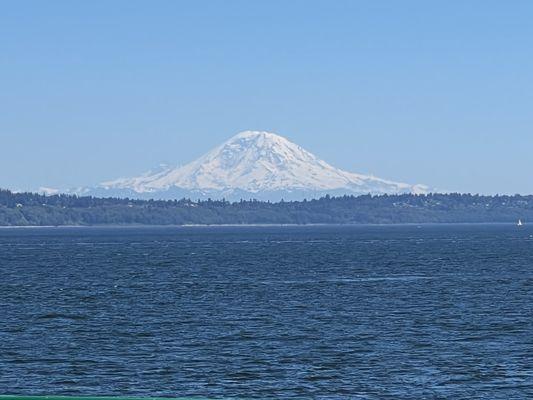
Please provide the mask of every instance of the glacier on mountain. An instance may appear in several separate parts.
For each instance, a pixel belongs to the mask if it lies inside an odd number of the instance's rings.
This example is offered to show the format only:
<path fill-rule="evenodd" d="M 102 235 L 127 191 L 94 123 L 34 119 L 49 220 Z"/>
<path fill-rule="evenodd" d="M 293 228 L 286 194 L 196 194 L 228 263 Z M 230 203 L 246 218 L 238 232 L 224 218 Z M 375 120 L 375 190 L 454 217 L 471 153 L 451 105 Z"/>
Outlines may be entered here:
<path fill-rule="evenodd" d="M 430 189 L 426 186 L 395 182 L 371 176 L 344 171 L 336 168 L 283 137 L 273 133 L 258 131 L 246 131 L 238 134 L 193 162 L 180 167 L 172 167 L 163 165 L 158 169 L 133 178 L 123 178 L 105 182 L 89 191 L 89 194 L 137 197 L 144 198 L 173 198 L 186 196 L 196 198 L 224 198 L 234 200 L 241 198 L 252 198 L 268 200 L 315 198 L 328 194 L 333 195 L 352 194 L 356 195 L 367 194 L 427 193 Z"/>

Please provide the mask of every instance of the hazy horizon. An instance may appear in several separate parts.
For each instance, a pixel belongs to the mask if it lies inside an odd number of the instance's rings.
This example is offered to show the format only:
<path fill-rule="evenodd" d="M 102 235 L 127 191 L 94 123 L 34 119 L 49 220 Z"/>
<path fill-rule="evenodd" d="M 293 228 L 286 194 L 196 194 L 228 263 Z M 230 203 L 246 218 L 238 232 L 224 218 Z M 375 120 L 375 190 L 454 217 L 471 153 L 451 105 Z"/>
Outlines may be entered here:
<path fill-rule="evenodd" d="M 529 149 L 533 147 L 533 93 L 533 57 L 531 51 L 533 3 L 522 1 L 506 4 L 494 1 L 474 1 L 459 4 L 410 1 L 399 3 L 338 1 L 248 2 L 131 2 L 127 1 L 78 3 L 30 1 L 4 4 L 0 19 L 1 49 L 0 137 L 3 151 L 0 160 L 0 187 L 18 190 L 34 190 L 41 186 L 65 188 L 96 184 L 113 178 L 136 176 L 163 163 L 176 165 L 188 163 L 245 129 L 276 132 L 342 170 L 452 191 L 491 194 L 533 194 Z"/>

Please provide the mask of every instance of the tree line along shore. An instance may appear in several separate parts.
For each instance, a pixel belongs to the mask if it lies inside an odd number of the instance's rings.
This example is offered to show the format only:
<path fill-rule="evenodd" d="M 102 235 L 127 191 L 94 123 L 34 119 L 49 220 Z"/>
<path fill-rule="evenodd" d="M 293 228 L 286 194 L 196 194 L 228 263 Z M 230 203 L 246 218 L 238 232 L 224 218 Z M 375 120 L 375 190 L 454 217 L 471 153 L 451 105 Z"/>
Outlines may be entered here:
<path fill-rule="evenodd" d="M 77 225 L 121 225 L 132 224 L 155 225 L 181 225 L 196 224 L 203 225 L 226 224 L 383 224 L 406 223 L 464 223 L 515 222 L 519 219 L 533 221 L 533 196 L 514 195 L 488 196 L 456 193 L 417 195 L 412 194 L 347 196 L 333 197 L 328 196 L 312 200 L 269 202 L 253 200 L 230 202 L 223 200 L 141 200 L 122 198 L 102 198 L 61 194 L 57 195 L 44 195 L 33 193 L 18 193 L 0 189 L 0 226 L 54 226 Z"/>

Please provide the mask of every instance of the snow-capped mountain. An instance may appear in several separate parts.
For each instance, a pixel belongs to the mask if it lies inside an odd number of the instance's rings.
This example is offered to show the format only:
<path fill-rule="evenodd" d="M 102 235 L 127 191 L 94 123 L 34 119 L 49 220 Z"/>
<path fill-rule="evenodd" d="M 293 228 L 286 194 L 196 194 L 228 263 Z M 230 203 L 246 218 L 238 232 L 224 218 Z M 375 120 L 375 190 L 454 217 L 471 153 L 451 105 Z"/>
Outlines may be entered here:
<path fill-rule="evenodd" d="M 314 198 L 325 195 L 360 194 L 426 193 L 430 189 L 423 185 L 414 185 L 389 181 L 375 177 L 348 172 L 334 167 L 281 136 L 268 132 L 246 131 L 238 134 L 198 159 L 181 167 L 171 167 L 163 165 L 157 170 L 148 172 L 138 177 L 118 179 L 102 183 L 98 187 L 82 191 L 86 194 L 109 196 L 123 196 L 143 198 L 175 198 L 185 196 L 195 198 L 224 198 L 229 199 L 252 198 L 269 200 Z"/>

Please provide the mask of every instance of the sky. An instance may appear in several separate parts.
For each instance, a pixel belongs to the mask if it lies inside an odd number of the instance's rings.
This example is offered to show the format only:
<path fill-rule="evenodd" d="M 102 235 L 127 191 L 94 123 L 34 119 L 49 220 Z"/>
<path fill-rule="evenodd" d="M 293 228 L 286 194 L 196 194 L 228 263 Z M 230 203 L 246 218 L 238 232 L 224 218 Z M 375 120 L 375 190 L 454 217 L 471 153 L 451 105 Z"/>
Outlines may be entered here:
<path fill-rule="evenodd" d="M 341 169 L 412 183 L 422 183 L 441 190 L 490 194 L 533 194 L 533 2 L 527 0 L 403 1 L 358 0 L 178 1 L 98 1 L 0 1 L 0 187 L 28 191 L 42 186 L 66 188 L 88 185 L 123 176 L 135 176 L 162 163 L 186 164 L 242 130 L 263 130 L 278 133 Z"/>

